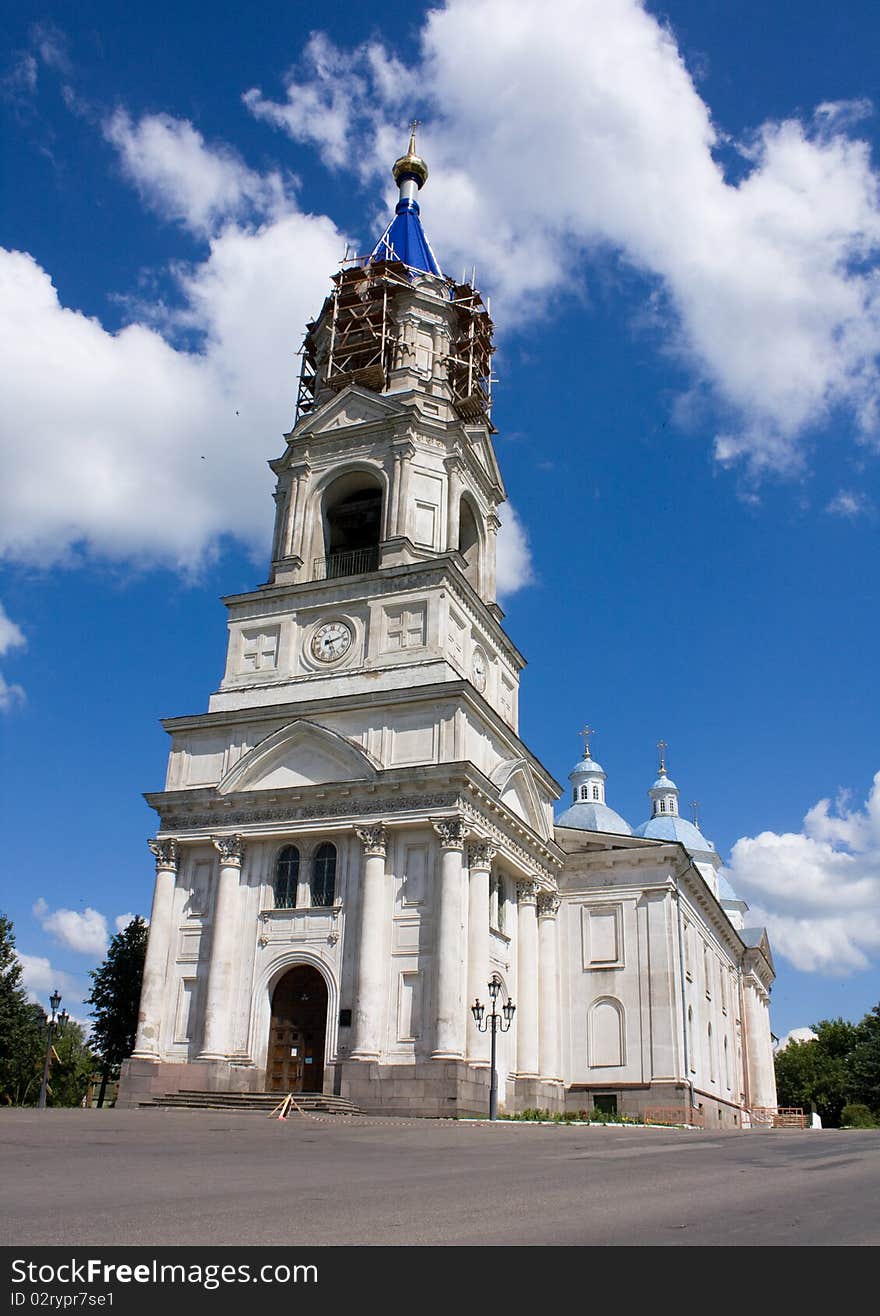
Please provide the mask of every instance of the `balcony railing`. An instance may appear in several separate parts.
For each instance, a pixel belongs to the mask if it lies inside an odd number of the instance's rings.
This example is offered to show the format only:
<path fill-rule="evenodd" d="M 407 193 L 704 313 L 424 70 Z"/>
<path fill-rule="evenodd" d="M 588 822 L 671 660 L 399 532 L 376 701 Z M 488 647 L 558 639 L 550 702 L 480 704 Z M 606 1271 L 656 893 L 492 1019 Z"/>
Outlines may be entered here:
<path fill-rule="evenodd" d="M 313 560 L 313 580 L 333 579 L 377 571 L 379 564 L 379 546 L 370 547 L 335 553 Z"/>

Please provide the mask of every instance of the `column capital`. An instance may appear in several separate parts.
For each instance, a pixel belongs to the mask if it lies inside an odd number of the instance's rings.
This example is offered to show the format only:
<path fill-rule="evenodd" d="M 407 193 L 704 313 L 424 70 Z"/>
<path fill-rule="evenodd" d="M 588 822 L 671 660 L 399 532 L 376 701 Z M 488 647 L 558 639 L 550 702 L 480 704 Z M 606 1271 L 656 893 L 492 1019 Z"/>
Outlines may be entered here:
<path fill-rule="evenodd" d="M 494 535 L 500 528 L 502 523 L 500 519 L 493 510 L 489 512 L 486 518 L 486 526 Z"/>
<path fill-rule="evenodd" d="M 241 867 L 244 855 L 244 847 L 243 838 L 239 833 L 231 836 L 216 836 L 211 838 L 214 848 L 218 851 L 220 858 L 221 867 Z"/>
<path fill-rule="evenodd" d="M 496 847 L 488 841 L 478 840 L 468 845 L 468 868 L 473 869 L 489 869 L 493 858 L 497 852 Z"/>
<path fill-rule="evenodd" d="M 463 817 L 456 817 L 432 820 L 432 825 L 440 840 L 441 848 L 451 850 L 463 850 L 469 833 L 469 825 Z"/>
<path fill-rule="evenodd" d="M 179 867 L 179 846 L 176 838 L 167 838 L 162 840 L 154 839 L 149 839 L 147 843 L 156 860 L 156 868 L 157 872 L 163 869 L 177 872 Z"/>
<path fill-rule="evenodd" d="M 541 892 L 537 897 L 537 909 L 539 919 L 546 918 L 555 918 L 560 907 L 560 900 L 556 892 Z"/>
<path fill-rule="evenodd" d="M 388 839 L 387 829 L 383 823 L 378 824 L 355 828 L 355 833 L 362 844 L 367 857 L 376 856 L 385 858 Z"/>
<path fill-rule="evenodd" d="M 536 905 L 537 901 L 537 893 L 538 889 L 536 880 L 533 878 L 521 878 L 517 880 L 516 888 L 517 890 L 517 903 L 521 905 Z"/>

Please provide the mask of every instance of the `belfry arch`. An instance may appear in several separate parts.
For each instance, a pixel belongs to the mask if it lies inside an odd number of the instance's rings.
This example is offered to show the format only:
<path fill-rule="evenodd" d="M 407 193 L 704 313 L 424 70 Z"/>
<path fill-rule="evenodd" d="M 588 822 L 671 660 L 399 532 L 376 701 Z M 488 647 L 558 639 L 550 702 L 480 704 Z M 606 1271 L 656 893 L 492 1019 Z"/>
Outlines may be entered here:
<path fill-rule="evenodd" d="M 338 476 L 324 490 L 321 496 L 321 521 L 322 544 L 328 578 L 374 570 L 378 567 L 379 547 L 383 534 L 384 490 L 378 475 L 363 469 L 355 469 Z"/>

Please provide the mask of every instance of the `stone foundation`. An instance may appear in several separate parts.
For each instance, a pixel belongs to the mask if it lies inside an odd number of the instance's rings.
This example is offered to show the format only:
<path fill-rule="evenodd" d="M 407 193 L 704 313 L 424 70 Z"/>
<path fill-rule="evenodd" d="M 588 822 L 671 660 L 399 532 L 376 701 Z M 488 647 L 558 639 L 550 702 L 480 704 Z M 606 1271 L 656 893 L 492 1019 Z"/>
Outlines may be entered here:
<path fill-rule="evenodd" d="M 568 1112 L 594 1109 L 594 1097 L 601 1095 L 616 1095 L 618 1113 L 635 1116 L 644 1116 L 645 1112 L 653 1108 L 681 1110 L 686 1116 L 689 1109 L 691 1095 L 688 1083 L 670 1081 L 639 1085 L 622 1086 L 590 1084 L 572 1086 L 566 1089 L 563 1109 Z M 700 1091 L 695 1091 L 693 1099 L 696 1109 L 702 1112 L 706 1130 L 743 1127 L 741 1108 Z"/>
<path fill-rule="evenodd" d="M 180 1063 L 144 1060 L 131 1058 L 122 1063 L 116 1106 L 129 1108 L 151 1103 L 155 1098 L 176 1093 L 182 1090 L 248 1092 L 265 1091 L 265 1073 L 252 1065 L 223 1061 Z"/>
<path fill-rule="evenodd" d="M 477 1068 L 462 1061 L 428 1060 L 413 1064 L 392 1065 L 348 1060 L 337 1065 L 339 1095 L 351 1101 L 366 1113 L 392 1115 L 454 1118 L 458 1116 L 482 1117 L 488 1115 L 489 1095 L 489 1074 L 487 1068 Z"/>

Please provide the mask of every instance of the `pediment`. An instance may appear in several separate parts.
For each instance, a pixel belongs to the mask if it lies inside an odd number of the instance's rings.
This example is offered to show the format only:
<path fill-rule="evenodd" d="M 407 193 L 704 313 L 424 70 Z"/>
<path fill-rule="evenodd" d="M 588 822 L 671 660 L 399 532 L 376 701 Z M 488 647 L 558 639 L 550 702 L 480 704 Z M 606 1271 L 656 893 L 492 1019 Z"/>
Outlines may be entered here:
<path fill-rule="evenodd" d="M 472 456 L 493 483 L 503 490 L 504 486 L 500 470 L 490 436 L 483 431 L 468 431 L 469 448 Z"/>
<path fill-rule="evenodd" d="M 500 801 L 546 840 L 550 835 L 547 819 L 530 765 L 526 759 L 513 759 L 502 762 L 491 775 L 491 779 L 498 788 Z"/>
<path fill-rule="evenodd" d="M 312 435 L 316 436 L 342 429 L 378 421 L 385 421 L 402 413 L 400 406 L 379 395 L 355 385 L 350 385 L 309 416 L 302 428 L 297 431 L 297 438 Z"/>
<path fill-rule="evenodd" d="M 274 790 L 305 786 L 371 780 L 377 776 L 377 767 L 365 751 L 338 733 L 302 718 L 280 729 L 251 749 L 226 775 L 217 787 L 220 795 L 241 791 Z"/>

